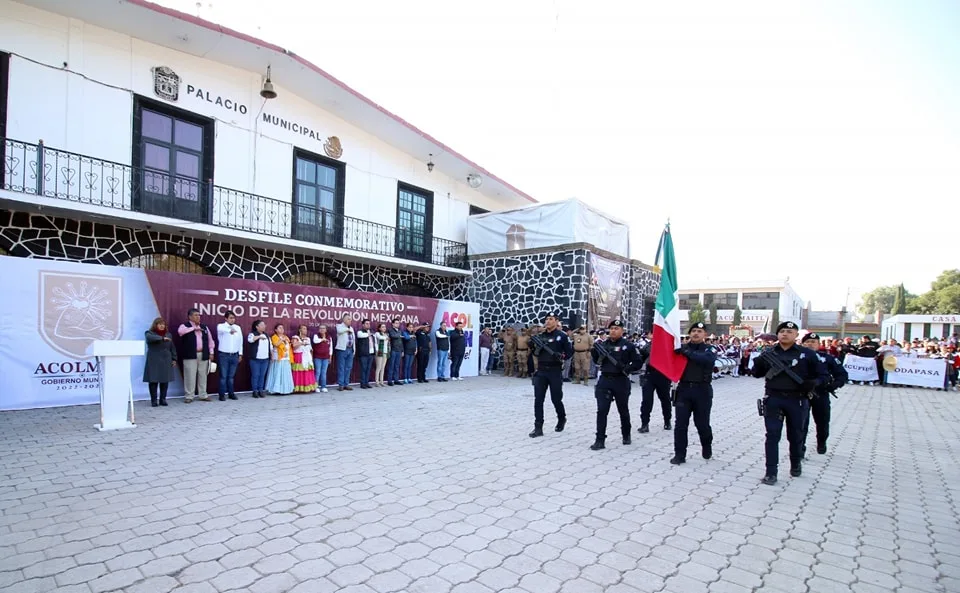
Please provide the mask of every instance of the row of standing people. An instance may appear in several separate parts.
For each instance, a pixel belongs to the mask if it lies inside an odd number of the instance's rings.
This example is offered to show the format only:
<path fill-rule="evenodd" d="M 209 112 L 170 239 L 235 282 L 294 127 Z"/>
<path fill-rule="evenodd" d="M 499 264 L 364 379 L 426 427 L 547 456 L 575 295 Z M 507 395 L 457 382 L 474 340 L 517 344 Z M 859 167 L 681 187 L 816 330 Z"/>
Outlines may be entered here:
<path fill-rule="evenodd" d="M 147 348 L 143 379 L 148 385 L 152 406 L 166 406 L 169 383 L 173 381 L 178 362 L 183 368 L 185 404 L 195 400 L 210 401 L 207 391 L 207 374 L 217 373 L 219 377 L 219 400 L 237 399 L 234 388 L 236 372 L 246 355 L 250 373 L 252 397 L 262 399 L 268 393 L 283 395 L 294 393 L 327 392 L 328 367 L 335 363 L 338 391 L 349 391 L 355 358 L 359 361 L 360 373 L 359 383 L 362 389 L 427 382 L 426 373 L 432 351 L 436 348 L 438 381 L 447 381 L 447 365 L 452 380 L 460 380 L 460 370 L 465 356 L 466 342 L 462 322 L 448 330 L 444 322 L 436 332 L 431 332 L 429 323 L 409 323 L 402 327 L 400 318 L 394 319 L 389 326 L 382 323 L 372 330 L 370 320 L 363 319 L 358 330 L 354 328 L 352 315 L 346 314 L 336 326 L 336 337 L 330 336 L 326 326 L 320 326 L 312 337 L 307 326 L 299 325 L 296 334 L 288 335 L 284 324 L 276 324 L 271 334 L 267 334 L 265 321 L 255 321 L 245 339 L 233 313 L 227 312 L 222 323 L 217 326 L 217 340 L 206 325 L 201 322 L 199 310 L 189 309 L 187 321 L 172 332 L 163 318 L 157 318 L 145 333 Z M 371 386 L 371 370 L 375 375 Z"/>

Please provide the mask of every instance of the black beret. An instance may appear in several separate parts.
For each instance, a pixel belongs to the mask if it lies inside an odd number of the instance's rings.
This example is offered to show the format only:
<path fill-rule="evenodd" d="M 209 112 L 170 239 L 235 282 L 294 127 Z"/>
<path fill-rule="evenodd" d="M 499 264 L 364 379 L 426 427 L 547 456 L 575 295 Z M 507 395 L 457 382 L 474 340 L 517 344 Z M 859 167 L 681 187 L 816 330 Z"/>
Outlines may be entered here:
<path fill-rule="evenodd" d="M 706 327 L 704 323 L 700 322 L 696 322 L 689 327 L 688 332 L 689 333 L 690 333 L 695 329 L 700 329 L 705 331 Z"/>
<path fill-rule="evenodd" d="M 805 335 L 802 339 L 802 341 L 813 340 L 820 340 L 820 336 L 815 333 L 811 332 Z"/>
<path fill-rule="evenodd" d="M 621 320 L 617 319 L 618 320 L 613 320 L 608 324 L 608 328 L 616 327 L 623 328 L 624 326 L 623 322 Z"/>
<path fill-rule="evenodd" d="M 797 324 L 791 321 L 786 321 L 781 323 L 777 327 L 777 332 L 778 332 L 784 329 L 790 329 L 799 330 Z"/>

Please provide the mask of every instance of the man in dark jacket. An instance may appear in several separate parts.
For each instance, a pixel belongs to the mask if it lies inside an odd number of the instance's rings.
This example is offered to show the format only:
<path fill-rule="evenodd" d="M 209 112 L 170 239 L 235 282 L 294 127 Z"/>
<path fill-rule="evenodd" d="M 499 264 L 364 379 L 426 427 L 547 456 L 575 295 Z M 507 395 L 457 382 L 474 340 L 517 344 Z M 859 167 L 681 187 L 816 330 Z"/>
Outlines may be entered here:
<path fill-rule="evenodd" d="M 430 326 L 429 322 L 424 322 L 415 333 L 417 345 L 417 382 L 424 383 L 428 382 L 426 374 L 432 348 Z"/>
<path fill-rule="evenodd" d="M 791 469 L 789 474 L 795 478 L 802 475 L 803 442 L 805 423 L 809 415 L 809 395 L 819 387 L 829 384 L 829 375 L 815 352 L 797 344 L 798 327 L 795 322 L 786 321 L 777 326 L 778 344 L 765 351 L 754 361 L 753 376 L 759 378 L 765 378 L 765 395 L 760 404 L 760 410 L 764 418 L 766 433 L 765 447 L 766 471 L 762 483 L 768 485 L 776 485 L 779 461 L 779 446 L 784 426 L 786 422 Z"/>
<path fill-rule="evenodd" d="M 670 460 L 671 464 L 679 465 L 685 463 L 688 441 L 688 429 L 691 415 L 698 432 L 702 450 L 702 457 L 709 460 L 712 456 L 712 430 L 710 422 L 713 394 L 711 383 L 717 354 L 715 348 L 706 342 L 706 333 L 704 323 L 698 322 L 691 325 L 688 333 L 691 338 L 676 351 L 688 359 L 675 393 L 676 421 L 674 432 L 675 456 Z"/>
<path fill-rule="evenodd" d="M 813 393 L 810 405 L 811 414 L 816 425 L 817 447 L 817 454 L 825 454 L 827 450 L 827 441 L 829 434 L 829 425 L 831 414 L 831 394 L 847 384 L 848 374 L 840 361 L 826 352 L 818 352 L 818 357 L 830 376 L 830 384 L 818 386 Z M 801 345 L 812 350 L 819 344 L 819 336 L 812 332 L 805 335 L 802 340 Z M 804 457 L 806 450 L 806 440 L 810 421 L 809 416 L 805 419 L 804 434 Z"/>
<path fill-rule="evenodd" d="M 460 381 L 460 371 L 465 355 L 466 344 L 464 326 L 463 322 L 457 322 L 454 329 L 450 334 L 450 352 L 451 366 L 450 373 L 452 381 Z"/>
<path fill-rule="evenodd" d="M 185 394 L 184 403 L 192 403 L 196 391 L 199 401 L 210 401 L 207 392 L 209 362 L 213 356 L 215 344 L 213 336 L 207 326 L 201 323 L 200 311 L 192 307 L 188 312 L 188 321 L 178 327 L 179 340 L 178 355 L 183 367 Z"/>
<path fill-rule="evenodd" d="M 387 375 L 387 386 L 402 385 L 401 374 L 401 366 L 403 354 L 403 334 L 400 326 L 401 318 L 394 318 L 388 330 L 388 335 L 390 342 L 390 356 L 388 360 Z"/>

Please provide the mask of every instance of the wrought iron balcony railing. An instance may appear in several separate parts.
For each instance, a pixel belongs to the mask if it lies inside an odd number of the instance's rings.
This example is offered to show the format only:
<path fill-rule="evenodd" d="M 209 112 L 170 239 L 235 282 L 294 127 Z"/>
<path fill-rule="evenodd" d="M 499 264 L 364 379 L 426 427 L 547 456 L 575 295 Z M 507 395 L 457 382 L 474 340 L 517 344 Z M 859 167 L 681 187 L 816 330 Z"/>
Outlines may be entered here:
<path fill-rule="evenodd" d="M 148 168 L 141 168 L 48 147 L 41 142 L 34 144 L 4 138 L 0 162 L 2 189 L 77 203 L 143 213 L 276 237 L 288 238 L 383 256 L 388 256 L 460 269 L 468 269 L 466 245 L 413 230 L 393 227 L 347 216 L 333 211 L 284 201 L 217 186 L 212 183 Z"/>

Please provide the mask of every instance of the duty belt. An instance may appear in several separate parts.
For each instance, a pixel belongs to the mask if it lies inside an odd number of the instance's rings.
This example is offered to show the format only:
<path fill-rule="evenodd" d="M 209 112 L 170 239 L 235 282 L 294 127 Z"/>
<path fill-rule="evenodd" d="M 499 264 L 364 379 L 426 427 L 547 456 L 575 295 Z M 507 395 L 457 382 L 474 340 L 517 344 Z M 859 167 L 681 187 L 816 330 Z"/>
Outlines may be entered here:
<path fill-rule="evenodd" d="M 805 398 L 808 396 L 800 391 L 789 391 L 781 390 L 765 389 L 765 395 L 769 397 Z"/>
<path fill-rule="evenodd" d="M 710 385 L 710 381 L 680 381 L 677 386 L 688 386 L 692 387 L 695 386 Z"/>

